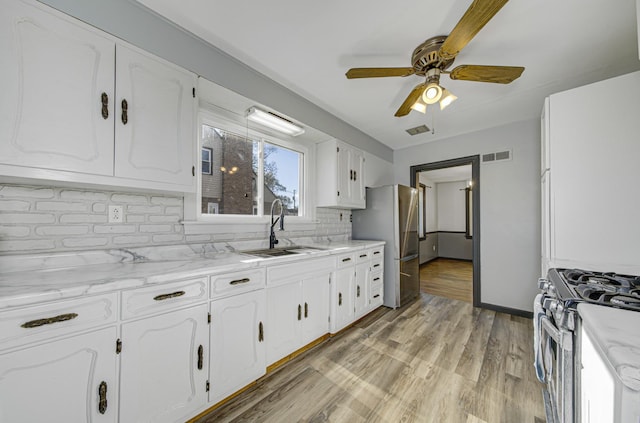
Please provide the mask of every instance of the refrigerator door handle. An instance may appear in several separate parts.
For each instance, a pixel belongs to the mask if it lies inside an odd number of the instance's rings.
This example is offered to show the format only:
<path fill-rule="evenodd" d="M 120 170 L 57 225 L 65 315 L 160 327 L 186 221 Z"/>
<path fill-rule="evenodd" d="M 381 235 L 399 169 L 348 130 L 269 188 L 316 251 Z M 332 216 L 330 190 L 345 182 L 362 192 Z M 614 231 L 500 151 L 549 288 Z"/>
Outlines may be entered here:
<path fill-rule="evenodd" d="M 413 255 L 402 257 L 404 258 L 398 259 L 402 262 L 410 261 L 411 260 L 415 259 L 419 257 L 419 254 L 413 254 Z"/>

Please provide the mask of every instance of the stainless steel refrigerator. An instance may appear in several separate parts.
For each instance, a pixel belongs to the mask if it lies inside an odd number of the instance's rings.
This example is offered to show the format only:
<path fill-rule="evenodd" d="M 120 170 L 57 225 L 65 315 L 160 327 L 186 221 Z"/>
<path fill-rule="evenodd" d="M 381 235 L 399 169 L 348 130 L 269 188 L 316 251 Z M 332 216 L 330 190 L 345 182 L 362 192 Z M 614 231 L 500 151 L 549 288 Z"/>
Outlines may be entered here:
<path fill-rule="evenodd" d="M 419 295 L 419 245 L 417 231 L 418 201 L 417 189 L 402 185 L 388 185 L 374 188 L 366 188 L 366 209 L 352 211 L 352 239 L 386 240 L 384 263 L 384 305 L 393 308 L 400 307 Z"/>

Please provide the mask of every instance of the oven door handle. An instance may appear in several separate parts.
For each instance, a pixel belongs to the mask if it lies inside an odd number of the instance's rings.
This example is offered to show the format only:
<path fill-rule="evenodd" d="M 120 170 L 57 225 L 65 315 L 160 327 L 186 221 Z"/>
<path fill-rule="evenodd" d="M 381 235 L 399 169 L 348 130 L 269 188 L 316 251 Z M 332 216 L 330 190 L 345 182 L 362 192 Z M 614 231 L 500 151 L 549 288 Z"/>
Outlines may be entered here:
<path fill-rule="evenodd" d="M 558 330 L 547 316 L 542 316 L 540 319 L 540 323 L 543 331 L 547 333 L 556 343 L 560 345 L 560 334 L 559 330 Z"/>

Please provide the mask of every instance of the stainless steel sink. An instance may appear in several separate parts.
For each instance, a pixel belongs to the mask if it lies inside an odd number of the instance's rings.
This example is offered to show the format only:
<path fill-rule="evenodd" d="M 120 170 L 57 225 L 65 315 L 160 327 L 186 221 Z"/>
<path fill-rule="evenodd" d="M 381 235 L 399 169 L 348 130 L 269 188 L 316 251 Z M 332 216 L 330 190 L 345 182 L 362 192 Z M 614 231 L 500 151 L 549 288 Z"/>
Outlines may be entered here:
<path fill-rule="evenodd" d="M 290 246 L 292 247 L 287 247 L 268 249 L 251 250 L 247 251 L 241 251 L 241 253 L 261 257 L 274 257 L 305 253 L 324 250 L 324 248 L 304 246 Z"/>

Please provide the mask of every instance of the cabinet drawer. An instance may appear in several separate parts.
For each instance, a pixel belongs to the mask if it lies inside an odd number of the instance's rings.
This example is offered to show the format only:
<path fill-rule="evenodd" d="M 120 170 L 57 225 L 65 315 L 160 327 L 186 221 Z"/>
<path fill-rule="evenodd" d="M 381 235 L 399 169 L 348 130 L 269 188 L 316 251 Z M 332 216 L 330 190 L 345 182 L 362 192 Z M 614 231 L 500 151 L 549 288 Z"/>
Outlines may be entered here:
<path fill-rule="evenodd" d="M 161 312 L 189 304 L 207 299 L 207 277 L 193 279 L 136 289 L 122 292 L 122 318 L 125 319 L 157 312 Z"/>
<path fill-rule="evenodd" d="M 259 289 L 265 287 L 265 268 L 254 269 L 238 272 L 228 273 L 211 276 L 211 298 L 220 298 L 234 295 Z"/>
<path fill-rule="evenodd" d="M 359 263 L 361 263 L 370 259 L 371 258 L 370 253 L 371 255 L 371 251 L 370 251 L 364 250 L 366 251 L 359 251 L 355 253 L 356 262 Z"/>
<path fill-rule="evenodd" d="M 378 302 L 382 303 L 384 287 L 383 284 L 383 277 L 382 272 L 377 272 L 371 275 L 371 279 L 370 300 L 372 304 Z"/>
<path fill-rule="evenodd" d="M 383 259 L 384 255 L 384 247 L 382 246 L 374 248 L 373 247 L 370 251 L 370 256 L 372 259 L 376 259 L 378 258 Z"/>
<path fill-rule="evenodd" d="M 309 259 L 294 263 L 285 265 L 271 267 L 267 269 L 267 281 L 268 286 L 275 286 L 298 281 L 314 277 L 323 274 L 330 274 L 334 269 L 334 259 L 328 258 Z"/>
<path fill-rule="evenodd" d="M 355 254 L 356 253 L 350 253 L 348 254 L 342 254 L 337 256 L 336 259 L 336 266 L 338 269 L 349 266 L 354 265 L 356 261 Z"/>
<path fill-rule="evenodd" d="M 374 272 L 381 271 L 383 268 L 383 257 L 378 257 L 380 258 L 376 258 L 372 259 L 371 264 L 371 271 Z"/>
<path fill-rule="evenodd" d="M 0 313 L 0 349 L 8 348 L 50 338 L 57 337 L 106 324 L 115 323 L 117 319 L 117 293 L 51 303 L 15 310 Z"/>

